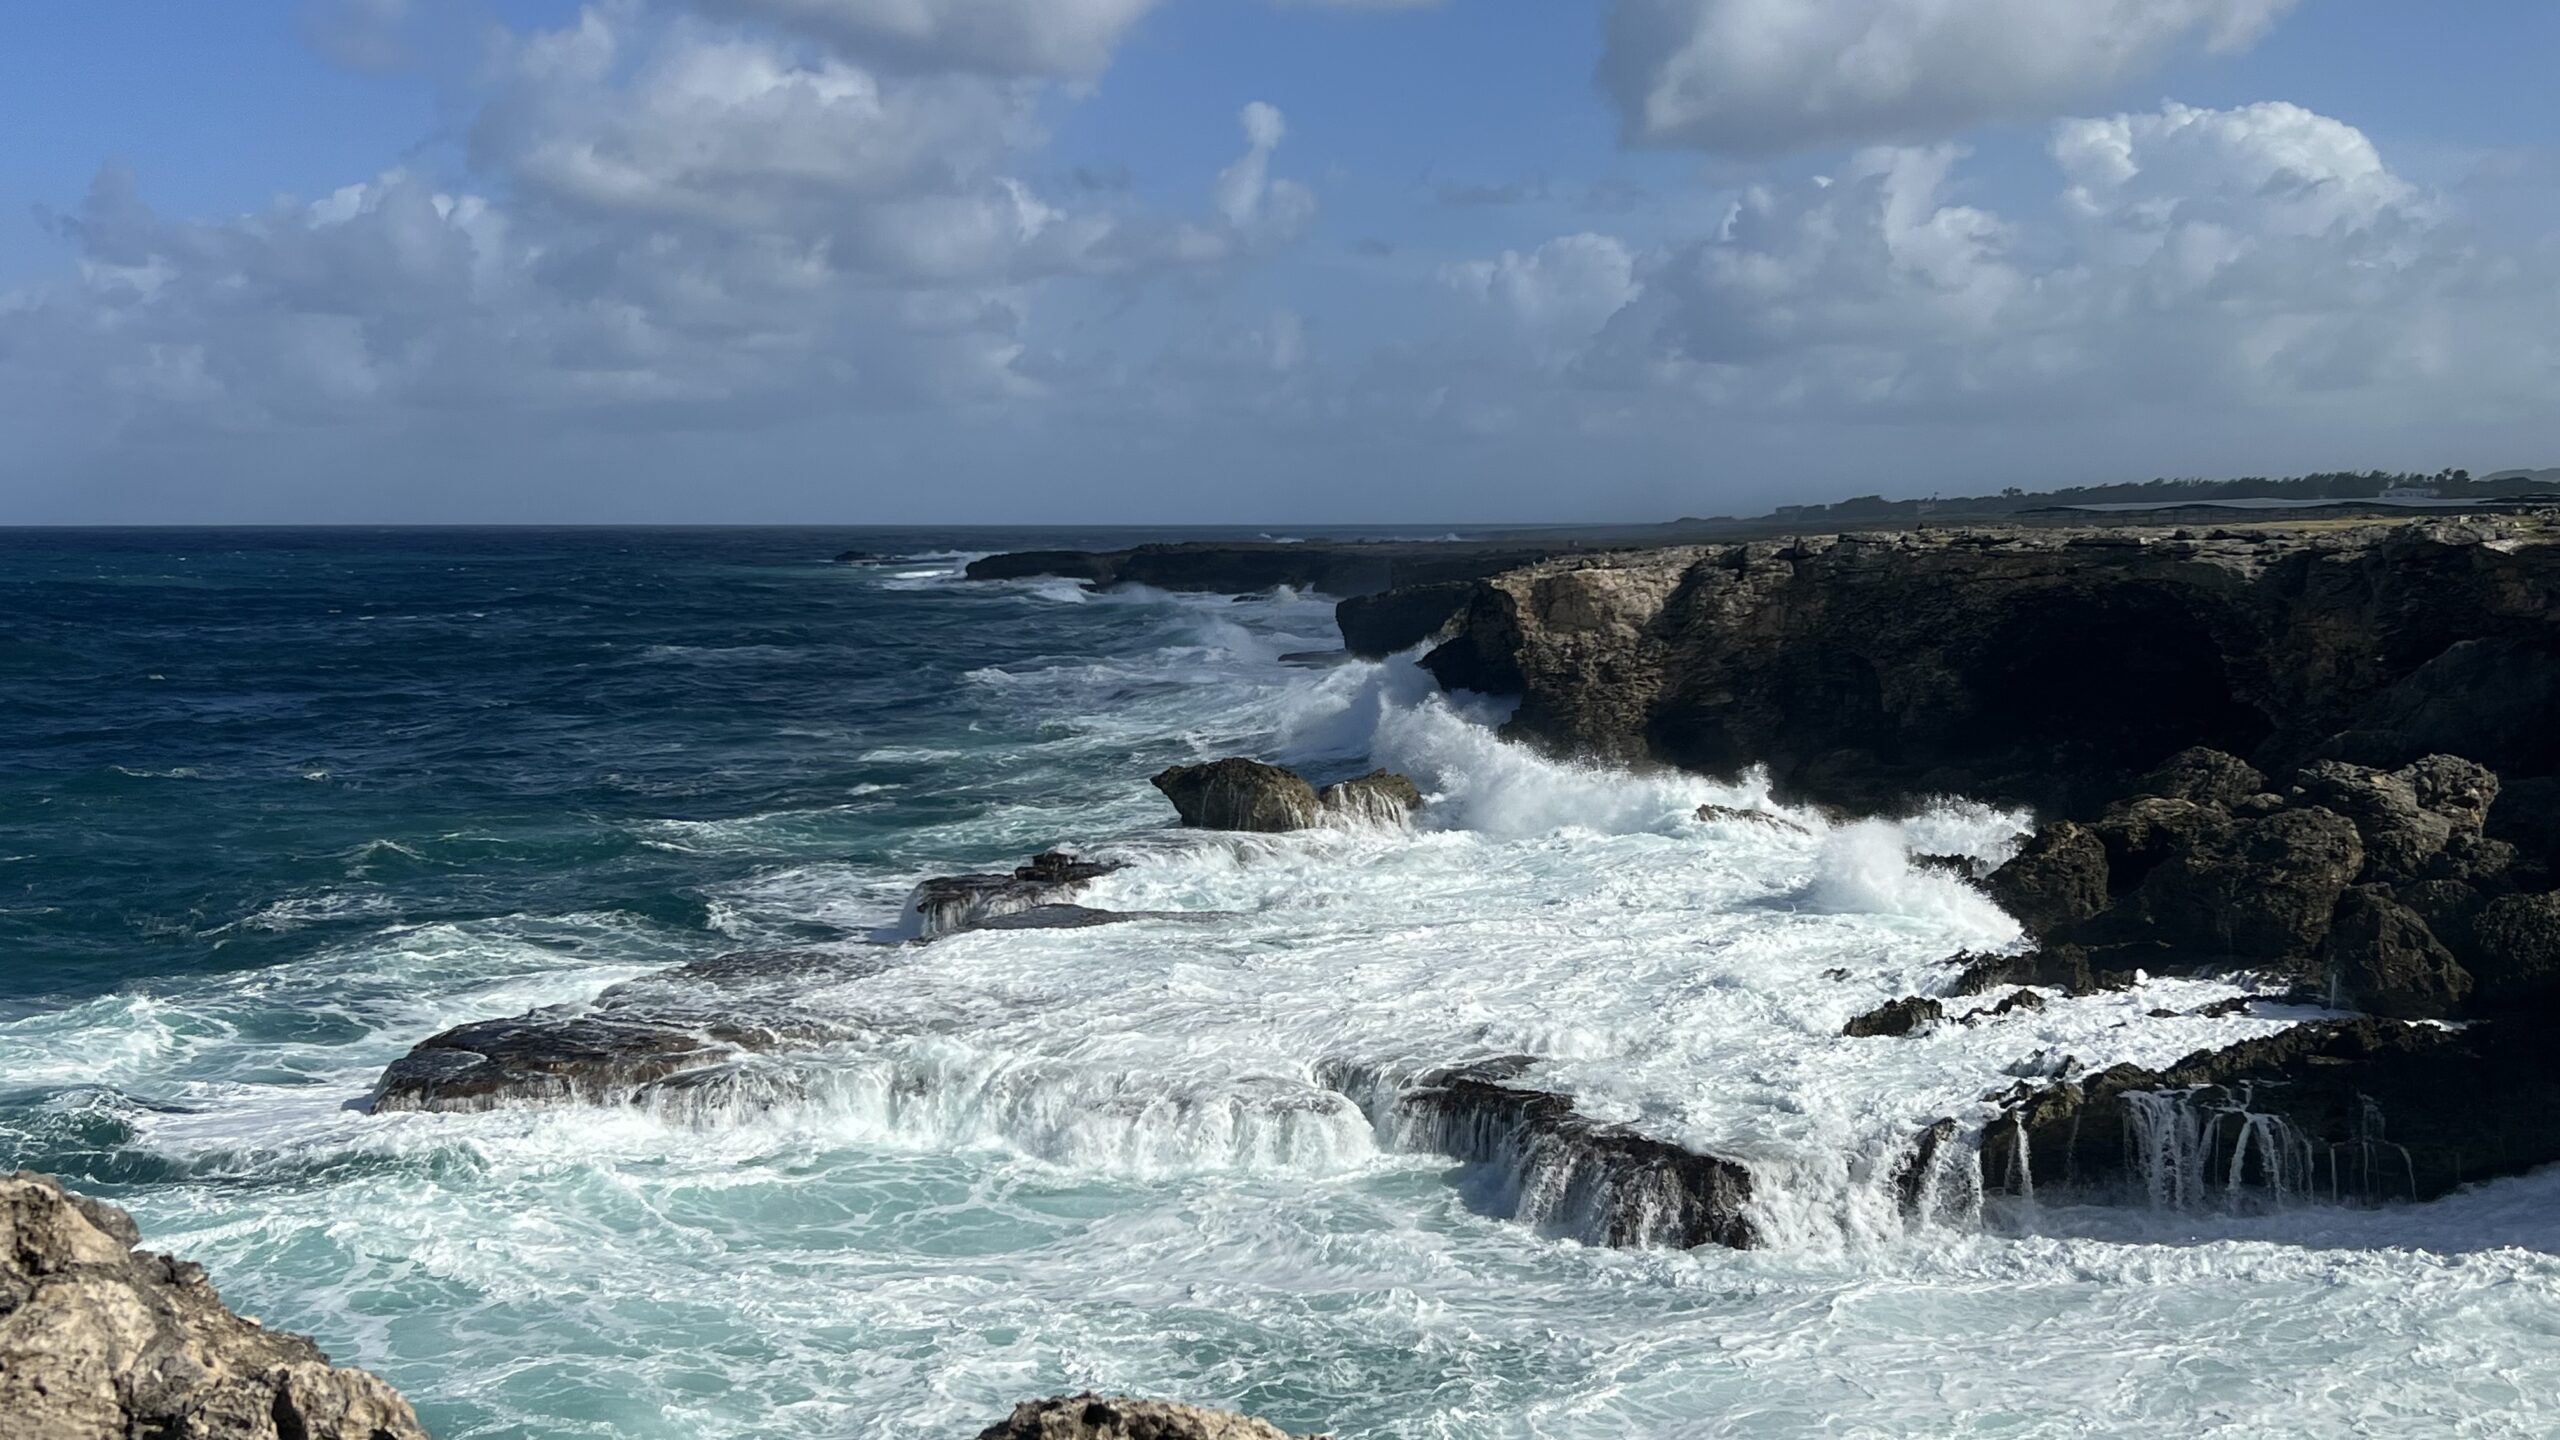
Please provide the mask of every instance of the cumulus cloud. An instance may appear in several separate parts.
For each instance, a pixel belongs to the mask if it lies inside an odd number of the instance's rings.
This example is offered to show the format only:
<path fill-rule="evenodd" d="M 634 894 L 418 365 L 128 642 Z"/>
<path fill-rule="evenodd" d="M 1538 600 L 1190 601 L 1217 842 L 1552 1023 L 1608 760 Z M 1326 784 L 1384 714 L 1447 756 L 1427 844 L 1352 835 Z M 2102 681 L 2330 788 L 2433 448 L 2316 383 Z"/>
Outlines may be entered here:
<path fill-rule="evenodd" d="M 1507 251 L 1490 259 L 1455 263 L 1442 268 L 1441 280 L 1461 293 L 1488 303 L 1529 338 L 1542 355 L 1562 353 L 1591 339 L 1601 325 L 1636 297 L 1635 254 L 1619 239 L 1587 232 L 1560 237 L 1527 252 Z"/>
<path fill-rule="evenodd" d="M 1968 413 L 2099 414 L 2149 400 L 2223 411 L 2354 399 L 2371 413 L 2420 415 L 2446 403 L 2477 411 L 2524 404 L 2560 365 L 2559 332 L 2547 257 L 2489 254 L 2430 197 L 2391 171 L 2355 128 L 2287 104 L 2219 110 L 2188 107 L 2059 123 L 2050 146 L 2060 185 L 2051 216 L 2007 217 L 1963 201 L 1963 150 L 1951 146 L 1870 148 L 1832 174 L 1798 185 L 1744 190 L 1714 233 L 1635 257 L 1626 296 L 1575 359 L 1575 373 L 1597 391 L 1680 395 L 1685 403 L 1822 416 L 1950 416 Z M 1453 270 L 1480 299 L 1525 315 L 1545 305 L 1555 256 L 1602 254 L 1601 237 L 1583 235 Z M 1596 309 L 1605 285 L 1579 292 Z"/>
<path fill-rule="evenodd" d="M 1680 0 L 1617 0 L 1609 16 L 1599 79 L 1620 110 L 1624 135 L 1632 143 L 1757 156 L 1871 140 L 1937 138 L 1990 118 L 2052 115 L 2146 72 L 2184 46 L 2229 53 L 2254 43 L 2295 0 Z"/>

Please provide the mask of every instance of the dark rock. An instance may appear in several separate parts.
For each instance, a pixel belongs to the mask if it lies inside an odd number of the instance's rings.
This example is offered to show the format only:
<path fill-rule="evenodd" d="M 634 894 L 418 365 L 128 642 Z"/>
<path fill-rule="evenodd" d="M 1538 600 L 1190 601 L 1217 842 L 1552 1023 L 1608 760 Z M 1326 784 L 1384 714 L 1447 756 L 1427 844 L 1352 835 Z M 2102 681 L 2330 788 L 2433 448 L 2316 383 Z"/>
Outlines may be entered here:
<path fill-rule="evenodd" d="M 1784 816 L 1765 810 L 1731 807 L 1707 802 L 1696 809 L 1695 818 L 1701 822 L 1745 824 L 1806 834 L 1804 826 Z"/>
<path fill-rule="evenodd" d="M 1347 651 L 1363 659 L 1380 659 L 1425 643 L 1438 643 L 1448 637 L 1473 596 L 1478 582 L 1467 580 L 1404 587 L 1375 594 L 1344 599 L 1336 607 L 1337 622 Z"/>
<path fill-rule="evenodd" d="M 2366 855 L 2365 879 L 2396 883 L 2420 878 L 2456 835 L 2476 837 L 2499 789 L 2496 776 L 2482 767 L 2451 756 L 2428 756 L 2401 769 L 2387 772 L 2333 760 L 2305 766 L 2296 783 L 2308 801 L 2346 816 L 2357 826 Z"/>
<path fill-rule="evenodd" d="M 2330 738 L 2364 730 L 2392 741 L 2343 758 L 2401 767 L 2431 753 L 2463 756 L 2507 775 L 2551 775 L 2560 755 L 2560 544 L 2530 518 L 2461 525 L 2437 523 L 2088 548 L 2083 532 L 2022 528 L 1742 543 L 1550 560 L 1485 579 L 1426 666 L 1447 686 L 1520 695 L 1509 733 L 1580 755 L 1661 760 L 1714 775 L 1765 766 L 1782 793 L 1883 813 L 1944 789 L 2061 814 L 2085 813 L 2187 750 L 2208 747 L 2278 774 L 2331 753 Z M 2232 809 L 2245 802 L 2220 781 L 2181 789 Z"/>
<path fill-rule="evenodd" d="M 1253 832 L 1283 832 L 1309 828 L 1321 822 L 1322 813 L 1315 789 L 1293 771 L 1244 758 L 1230 758 L 1206 764 L 1172 767 L 1154 777 L 1151 783 L 1172 801 L 1186 827 Z"/>
<path fill-rule="evenodd" d="M 1710 1243 L 1746 1250 L 1759 1242 L 1746 1210 L 1753 1178 L 1745 1165 L 1582 1117 L 1568 1095 L 1517 1087 L 1512 1082 L 1534 1062 L 1517 1058 L 1431 1072 L 1408 1086 L 1390 1086 L 1373 1072 L 1329 1066 L 1325 1081 L 1386 1121 L 1399 1148 L 1434 1152 L 1490 1169 L 1501 1182 L 1501 1194 L 1489 1198 L 1508 1216 L 1540 1228 L 1609 1246 L 1691 1248 Z"/>
<path fill-rule="evenodd" d="M 989 556 L 969 562 L 964 571 L 966 578 L 974 580 L 1007 580 L 1050 577 L 1077 579 L 1104 586 L 1116 579 L 1126 552 L 1034 551 Z"/>
<path fill-rule="evenodd" d="M 0 1432 L 14 1440 L 427 1440 L 411 1408 L 387 1383 L 365 1371 L 334 1367 L 310 1339 L 265 1328 L 228 1310 L 199 1266 L 135 1249 L 140 1235 L 129 1215 L 110 1204 L 68 1192 L 48 1177 L 24 1170 L 0 1180 Z"/>
<path fill-rule="evenodd" d="M 1940 874 L 1971 883 L 1980 878 L 1981 865 L 1974 857 L 1957 854 L 1914 853 L 1909 856 L 1908 864 L 1917 872 Z"/>
<path fill-rule="evenodd" d="M 430 1037 L 387 1067 L 371 1098 L 375 1111 L 476 1111 L 512 1105 L 622 1100 L 653 1081 L 734 1058 L 740 1048 L 693 1031 L 580 1013 L 571 1007 L 555 1007 L 515 1017 L 468 1023 Z"/>
<path fill-rule="evenodd" d="M 1310 669 L 1332 669 L 1348 663 L 1355 658 L 1348 650 L 1286 652 L 1278 657 L 1280 663 Z"/>
<path fill-rule="evenodd" d="M 2178 753 L 2146 776 L 2136 788 L 2142 794 L 2228 809 L 2238 807 L 2267 790 L 2266 776 L 2236 756 L 2204 747 L 2193 747 Z"/>
<path fill-rule="evenodd" d="M 847 550 L 834 555 L 834 563 L 843 564 L 866 564 L 882 562 L 886 557 L 873 552 L 858 550 Z"/>
<path fill-rule="evenodd" d="M 2221 813 L 2175 801 L 2156 800 L 2118 808 L 2101 825 L 2112 857 L 2111 886 L 2129 871 L 2141 877 L 2130 892 L 2097 917 L 2062 933 L 2095 947 L 2115 947 L 2118 955 L 2100 957 L 2110 969 L 2261 967 L 2312 974 L 2338 900 L 2364 863 L 2356 826 L 2325 808 L 2290 809 L 2258 820 L 2228 820 Z"/>
<path fill-rule="evenodd" d="M 1329 785 L 1317 792 L 1318 808 L 1327 816 L 1339 822 L 1395 826 L 1405 824 L 1425 800 L 1420 790 L 1409 778 L 1380 768 L 1358 778 Z"/>
<path fill-rule="evenodd" d="M 2230 1017 L 2247 1013 L 2253 1002 L 2252 996 L 2235 996 L 2206 1004 L 2188 1012 L 2191 1017 L 2213 1019 Z"/>
<path fill-rule="evenodd" d="M 978 928 L 1007 915 L 1068 903 L 1087 884 L 1122 867 L 1118 862 L 1096 862 L 1065 852 L 1051 850 L 1006 874 L 972 874 L 932 878 L 917 884 L 906 910 L 916 937 L 927 940 L 966 929 Z"/>
<path fill-rule="evenodd" d="M 2470 963 L 2483 1005 L 2496 1010 L 2548 1009 L 2560 1005 L 2560 894 L 2509 895 L 2487 901 L 2470 926 Z"/>
<path fill-rule="evenodd" d="M 1892 1181 L 1900 1210 L 1906 1219 L 1918 1220 L 1947 1207 L 1946 1200 L 1953 1197 L 1959 1205 L 1973 1198 L 1972 1169 L 1969 1161 L 1958 1161 L 1960 1125 L 1952 1117 L 1939 1119 L 1923 1129 L 1896 1168 Z M 1953 1189 L 1961 1193 L 1949 1198 L 1944 1192 Z"/>
<path fill-rule="evenodd" d="M 2472 977 L 2437 939 L 2420 915 L 2398 902 L 2384 886 L 2368 885 L 2349 889 L 2339 900 L 2325 944 L 2331 988 L 2343 1002 L 2367 1013 L 2399 1019 L 2440 1019 L 2458 1012 L 2472 990 Z"/>
<path fill-rule="evenodd" d="M 2000 907 L 2036 936 L 2053 933 L 2097 915 L 2109 902 L 2109 850 L 2095 832 L 2069 821 L 2055 821 L 2038 830 L 2016 856 L 1993 871 L 1984 887 Z"/>
<path fill-rule="evenodd" d="M 1992 1006 L 1976 1009 L 1963 1017 L 1963 1023 L 1970 1025 L 1985 1019 L 2004 1017 L 2014 1013 L 2043 1010 L 2048 1002 L 2038 990 L 2019 988 Z"/>
<path fill-rule="evenodd" d="M 2540 883 L 2548 884 L 2560 868 L 2560 778 L 2542 776 L 2507 780 L 2486 821 L 2485 832 L 2489 837 L 2515 846 L 2522 860 L 2532 866 Z"/>
<path fill-rule="evenodd" d="M 2078 1190 L 2153 1198 L 2155 1203 L 2228 1203 L 2277 1197 L 2383 1201 L 2434 1198 L 2459 1186 L 2560 1160 L 2560 1054 L 2534 1026 L 2499 1023 L 2457 1031 L 2384 1019 L 2306 1025 L 2218 1050 L 2199 1051 L 2160 1073 L 2126 1065 L 2032 1092 L 2010 1104 L 1984 1135 L 1983 1174 L 1995 1189 Z M 2189 1161 L 2186 1175 L 2170 1174 L 2147 1156 Z"/>
<path fill-rule="evenodd" d="M 1958 954 L 1948 962 L 1961 968 L 1948 993 L 1959 996 L 1979 995 L 2007 986 L 2035 986 L 2060 989 L 2071 995 L 2086 995 L 2100 988 L 2085 950 L 2072 946 L 2057 946 L 2011 955 Z"/>
<path fill-rule="evenodd" d="M 1181 1404 L 1121 1396 L 1106 1397 L 1090 1393 L 1020 1403 L 1008 1418 L 980 1432 L 977 1440 L 1293 1440 L 1289 1435 L 1267 1422 L 1234 1413 Z M 1303 1440 L 1325 1440 L 1318 1435 Z"/>
<path fill-rule="evenodd" d="M 1841 1031 L 1845 1038 L 1901 1037 L 1934 1026 L 1944 1019 L 1944 1006 L 1939 1000 L 1919 997 L 1912 997 L 1888 1002 L 1874 1010 L 1852 1018 Z"/>

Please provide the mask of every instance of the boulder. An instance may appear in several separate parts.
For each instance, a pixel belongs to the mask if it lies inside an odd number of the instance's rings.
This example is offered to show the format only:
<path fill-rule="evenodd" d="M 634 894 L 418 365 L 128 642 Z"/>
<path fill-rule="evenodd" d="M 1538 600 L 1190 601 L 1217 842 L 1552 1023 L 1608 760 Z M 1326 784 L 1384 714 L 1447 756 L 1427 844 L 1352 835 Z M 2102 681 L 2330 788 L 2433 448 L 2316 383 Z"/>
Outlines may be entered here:
<path fill-rule="evenodd" d="M 1356 657 L 1376 660 L 1427 642 L 1436 643 L 1446 638 L 1478 589 L 1475 581 L 1454 581 L 1412 586 L 1342 600 L 1336 607 L 1336 619 L 1347 651 Z"/>
<path fill-rule="evenodd" d="M 2175 755 L 2147 775 L 2136 788 L 2143 794 L 2229 809 L 2238 807 L 2267 789 L 2266 776 L 2238 757 L 2205 747 L 2192 747 Z"/>
<path fill-rule="evenodd" d="M 982 1430 L 977 1440 L 1293 1440 L 1288 1434 L 1267 1422 L 1239 1414 L 1176 1403 L 1119 1396 L 1107 1397 L 1089 1393 L 1021 1402 L 1007 1419 Z M 1325 1440 L 1320 1436 L 1308 1436 L 1302 1440 Z"/>
<path fill-rule="evenodd" d="M 2164 960 L 2190 969 L 2244 964 L 2312 973 L 2338 899 L 2361 869 L 2365 858 L 2355 825 L 2322 807 L 2290 808 L 2258 820 L 2229 820 L 2220 812 L 2171 801 L 2151 801 L 2124 808 L 2109 848 L 2139 852 L 2139 882 L 2119 902 L 2071 935 L 2094 946 L 2121 947 L 2146 966 Z M 2154 848 L 2167 852 L 2153 861 Z"/>
<path fill-rule="evenodd" d="M 2069 821 L 2055 821 L 2040 829 L 2014 858 L 1994 870 L 1984 884 L 1992 899 L 2032 934 L 2040 936 L 2093 917 L 2108 904 L 2110 867 L 2107 847 L 2095 832 Z"/>
<path fill-rule="evenodd" d="M 1229 758 L 1206 764 L 1175 766 L 1153 777 L 1151 783 L 1173 803 L 1185 826 L 1193 828 L 1275 833 L 1309 828 L 1321 822 L 1322 808 L 1315 788 L 1291 770 L 1243 758 Z"/>
<path fill-rule="evenodd" d="M 1874 1010 L 1852 1018 L 1843 1029 L 1842 1035 L 1849 1038 L 1902 1037 L 1935 1026 L 1944 1019 L 1945 1011 L 1941 1001 L 1920 997 L 1911 997 L 1888 1002 Z"/>
<path fill-rule="evenodd" d="M 2497 777 L 2484 767 L 2452 756 L 2430 755 L 2392 772 L 2331 760 L 2306 765 L 2297 778 L 2297 788 L 2306 801 L 2346 816 L 2358 828 L 2365 854 L 2364 878 L 2388 883 L 2418 879 L 2456 835 L 2478 836 L 2499 790 Z"/>
<path fill-rule="evenodd" d="M 1947 962 L 1960 968 L 1947 993 L 1958 996 L 1982 995 L 1998 988 L 2030 985 L 2060 989 L 2075 996 L 2091 993 L 2098 989 L 2085 949 L 2065 945 L 2015 954 L 1978 955 L 1969 952 L 1956 955 Z"/>
<path fill-rule="evenodd" d="M 2549 1007 L 2560 1002 L 2560 892 L 2534 895 L 2508 895 L 2488 901 L 2470 924 L 2471 964 L 2483 1006 L 2499 1010 Z"/>
<path fill-rule="evenodd" d="M 0 1180 L 0 1434 L 19 1440 L 427 1440 L 410 1406 L 385 1382 L 366 1371 L 336 1367 L 309 1339 L 261 1326 L 228 1310 L 200 1266 L 136 1249 L 140 1235 L 129 1215 L 117 1207 L 67 1191 L 47 1177 L 24 1171 Z"/>
<path fill-rule="evenodd" d="M 1381 768 L 1358 778 L 1326 786 L 1317 793 L 1318 806 L 1325 816 L 1337 822 L 1394 826 L 1405 824 L 1423 803 L 1423 794 L 1410 778 Z"/>
<path fill-rule="evenodd" d="M 2367 1013 L 2399 1019 L 2441 1019 L 2459 1012 L 2473 989 L 2472 978 L 2417 913 L 2397 901 L 2386 887 L 2370 884 L 2349 889 L 2337 904 L 2325 946 L 2331 990 L 2341 1001 Z"/>

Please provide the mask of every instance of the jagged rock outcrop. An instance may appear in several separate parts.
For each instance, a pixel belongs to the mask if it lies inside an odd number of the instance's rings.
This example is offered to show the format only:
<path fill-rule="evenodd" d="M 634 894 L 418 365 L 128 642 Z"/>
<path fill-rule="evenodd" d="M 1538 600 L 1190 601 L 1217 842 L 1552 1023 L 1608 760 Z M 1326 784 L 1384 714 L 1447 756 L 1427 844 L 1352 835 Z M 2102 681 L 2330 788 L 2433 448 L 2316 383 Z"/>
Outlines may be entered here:
<path fill-rule="evenodd" d="M 1403 824 L 1423 802 L 1423 795 L 1409 778 L 1382 769 L 1318 789 L 1292 770 L 1237 756 L 1205 764 L 1170 767 L 1150 782 L 1173 803 L 1185 827 L 1273 834 L 1330 824 Z"/>
<path fill-rule="evenodd" d="M 1176 1403 L 1119 1396 L 1102 1396 L 1091 1392 L 1020 1403 L 1008 1418 L 981 1431 L 978 1440 L 1294 1440 L 1290 1435 L 1266 1421 L 1230 1412 Z M 1295 1440 L 1328 1440 L 1321 1435 L 1300 1437 Z"/>
<path fill-rule="evenodd" d="M 2063 1186 L 2184 1206 L 2221 1206 L 2270 1196 L 2379 1201 L 2433 1198 L 2465 1184 L 2533 1168 L 2560 1154 L 2560 1059 L 2542 1035 L 2506 1025 L 2459 1032 L 2380 1019 L 2305 1025 L 2219 1050 L 2198 1052 L 2159 1073 L 2127 1065 L 2040 1089 L 2023 1087 L 1984 1135 L 1983 1174 L 1993 1187 L 2015 1191 Z"/>
<path fill-rule="evenodd" d="M 1690 1249 L 1707 1243 L 1749 1249 L 1758 1243 L 1758 1230 L 1746 1212 L 1753 1180 L 1747 1166 L 1582 1116 L 1569 1095 L 1527 1088 L 1515 1083 L 1535 1062 L 1525 1056 L 1433 1071 L 1401 1085 L 1355 1066 L 1323 1066 L 1324 1082 L 1361 1103 L 1388 1132 L 1395 1148 L 1439 1153 L 1492 1171 L 1503 1183 L 1495 1200 L 1512 1219 L 1597 1244 Z"/>
<path fill-rule="evenodd" d="M 2560 536 L 2540 520 L 2520 518 L 2309 532 L 1974 530 L 1860 534 L 1552 560 L 1484 580 L 1452 636 L 1425 661 L 1446 687 L 1522 695 L 1510 733 L 1582 754 L 1653 758 L 1720 775 L 1764 764 L 1783 791 L 1876 812 L 1937 791 L 2035 804 L 2064 814 L 2093 808 L 2184 748 L 2210 746 L 2273 774 L 2326 758 L 2391 769 L 2432 753 L 2459 755 L 2504 774 L 2549 775 L 2560 760 L 2560 728 L 2547 723 L 2560 688 Z"/>
<path fill-rule="evenodd" d="M 47 1177 L 22 1170 L 0 1180 L 0 1434 L 11 1440 L 427 1440 L 411 1408 L 388 1383 L 365 1371 L 337 1367 L 307 1338 L 266 1328 L 227 1309 L 200 1266 L 136 1249 L 140 1236 L 130 1216 L 115 1206 L 67 1191 Z"/>
<path fill-rule="evenodd" d="M 1853 1017 L 1843 1028 L 1842 1035 L 1848 1038 L 1902 1037 L 1935 1027 L 1945 1018 L 1944 1006 L 1939 1000 L 1921 997 L 1909 997 L 1888 1002 L 1869 1012 Z"/>

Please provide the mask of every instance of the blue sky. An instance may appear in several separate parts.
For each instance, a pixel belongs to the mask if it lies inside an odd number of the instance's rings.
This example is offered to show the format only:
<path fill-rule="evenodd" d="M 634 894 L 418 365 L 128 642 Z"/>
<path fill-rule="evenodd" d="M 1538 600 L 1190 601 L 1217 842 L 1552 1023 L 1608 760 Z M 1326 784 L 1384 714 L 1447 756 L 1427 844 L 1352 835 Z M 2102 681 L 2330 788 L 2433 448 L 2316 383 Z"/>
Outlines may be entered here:
<path fill-rule="evenodd" d="M 2496 0 L 2445 8 L 2350 0 L 839 0 L 293 0 L 21 7 L 0 54 L 0 423 L 0 521 L 1208 521 L 1650 519 L 1841 495 L 2356 466 L 2560 465 L 2559 5 Z"/>

